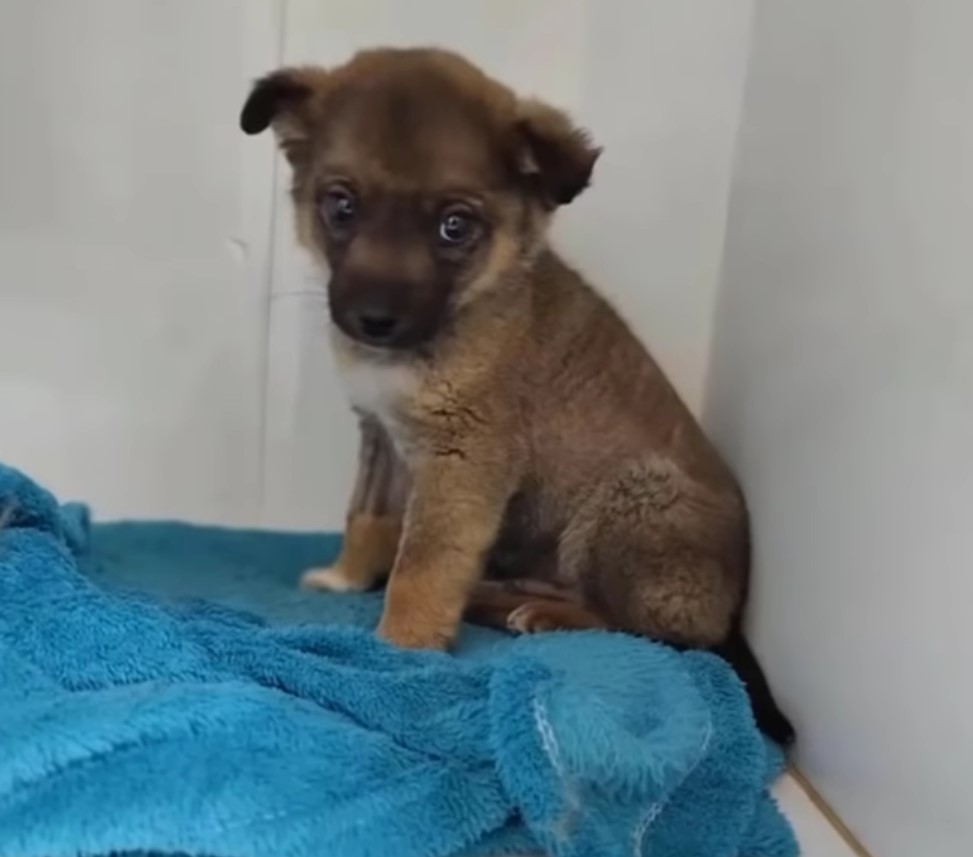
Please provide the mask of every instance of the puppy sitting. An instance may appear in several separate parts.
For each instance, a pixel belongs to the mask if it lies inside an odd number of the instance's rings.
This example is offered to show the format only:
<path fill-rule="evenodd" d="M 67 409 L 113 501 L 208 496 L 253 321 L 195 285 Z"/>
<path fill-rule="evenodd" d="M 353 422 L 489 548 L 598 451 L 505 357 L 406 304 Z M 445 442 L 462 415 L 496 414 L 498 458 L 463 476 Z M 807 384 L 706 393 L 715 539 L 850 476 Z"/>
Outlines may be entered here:
<path fill-rule="evenodd" d="M 257 81 L 242 111 L 241 125 L 251 135 L 272 127 L 292 169 L 298 239 L 327 270 L 334 350 L 362 429 L 361 461 L 342 553 L 333 567 L 307 573 L 306 584 L 334 590 L 368 589 L 390 573 L 379 634 L 401 646 L 442 648 L 450 644 L 464 615 L 521 631 L 602 627 L 620 629 L 686 647 L 716 648 L 730 659 L 748 684 L 762 728 L 782 742 L 792 737 L 790 725 L 777 709 L 738 627 L 747 592 L 749 553 L 747 508 L 734 478 L 651 357 L 608 304 L 550 249 L 546 236 L 553 211 L 577 198 L 589 182 L 599 152 L 565 115 L 540 102 L 523 100 L 451 52 L 412 49 L 364 51 L 340 68 L 285 68 Z"/>

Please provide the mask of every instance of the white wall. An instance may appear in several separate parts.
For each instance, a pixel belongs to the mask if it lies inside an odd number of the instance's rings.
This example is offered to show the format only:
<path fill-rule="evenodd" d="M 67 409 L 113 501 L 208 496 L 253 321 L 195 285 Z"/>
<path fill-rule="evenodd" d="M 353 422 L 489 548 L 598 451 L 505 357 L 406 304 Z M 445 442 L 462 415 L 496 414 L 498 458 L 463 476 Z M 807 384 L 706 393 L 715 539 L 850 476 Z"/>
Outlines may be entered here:
<path fill-rule="evenodd" d="M 263 369 L 270 220 L 270 159 L 247 145 L 235 127 L 240 98 L 253 75 L 275 62 L 278 40 L 273 3 L 236 0 L 6 0 L 0 4 L 0 404 L 0 458 L 30 471 L 65 495 L 91 498 L 102 516 L 176 516 L 237 522 L 254 521 L 259 505 Z"/>
<path fill-rule="evenodd" d="M 968 522 L 973 485 L 973 126 L 973 5 L 967 0 L 770 0 L 758 4 L 712 362 L 709 419 L 745 481 L 755 516 L 758 583 L 753 613 L 755 638 L 781 696 L 800 721 L 799 763 L 873 853 L 885 857 L 959 857 L 973 850 L 973 647 L 968 629 L 973 592 L 973 530 Z"/>

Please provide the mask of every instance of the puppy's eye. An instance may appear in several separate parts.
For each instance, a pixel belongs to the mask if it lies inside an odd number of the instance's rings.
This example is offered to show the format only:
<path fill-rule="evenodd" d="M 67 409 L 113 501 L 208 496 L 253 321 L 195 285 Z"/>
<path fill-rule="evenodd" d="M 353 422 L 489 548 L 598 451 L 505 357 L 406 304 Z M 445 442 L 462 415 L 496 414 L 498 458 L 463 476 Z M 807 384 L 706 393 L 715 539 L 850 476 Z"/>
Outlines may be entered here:
<path fill-rule="evenodd" d="M 445 247 L 456 247 L 466 244 L 475 236 L 477 229 L 477 222 L 472 212 L 467 207 L 455 206 L 445 210 L 439 222 L 438 235 L 439 242 Z"/>
<path fill-rule="evenodd" d="M 322 218 L 328 227 L 336 231 L 347 231 L 355 220 L 357 215 L 357 201 L 351 191 L 343 187 L 331 187 L 325 192 L 320 205 Z"/>

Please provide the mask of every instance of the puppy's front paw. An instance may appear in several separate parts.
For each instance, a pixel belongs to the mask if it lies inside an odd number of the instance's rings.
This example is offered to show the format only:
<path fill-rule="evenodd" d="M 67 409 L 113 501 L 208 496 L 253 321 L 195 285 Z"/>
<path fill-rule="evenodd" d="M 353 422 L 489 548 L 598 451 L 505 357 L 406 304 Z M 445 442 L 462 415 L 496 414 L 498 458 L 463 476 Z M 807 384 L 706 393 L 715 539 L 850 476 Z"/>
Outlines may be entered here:
<path fill-rule="evenodd" d="M 397 622 L 384 617 L 380 623 L 377 632 L 378 636 L 390 643 L 402 648 L 443 650 L 447 649 L 451 642 L 452 635 L 444 632 L 437 628 L 414 623 Z"/>
<path fill-rule="evenodd" d="M 339 565 L 334 566 L 311 569 L 304 573 L 300 582 L 302 588 L 314 590 L 321 590 L 333 592 L 359 592 L 368 588 L 348 576 Z"/>

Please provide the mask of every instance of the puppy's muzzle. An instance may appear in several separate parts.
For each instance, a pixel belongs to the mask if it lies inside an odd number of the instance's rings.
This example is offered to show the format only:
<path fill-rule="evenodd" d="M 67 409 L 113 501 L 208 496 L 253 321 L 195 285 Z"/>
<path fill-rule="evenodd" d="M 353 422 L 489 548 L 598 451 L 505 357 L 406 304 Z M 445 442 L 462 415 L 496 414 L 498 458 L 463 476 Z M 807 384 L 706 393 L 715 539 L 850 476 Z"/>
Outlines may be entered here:
<path fill-rule="evenodd" d="M 377 346 L 393 346 L 403 328 L 403 318 L 391 308 L 373 304 L 368 304 L 351 310 L 347 315 L 345 321 L 347 332 L 355 338 L 365 343 Z"/>
<path fill-rule="evenodd" d="M 373 347 L 391 349 L 403 349 L 417 346 L 435 335 L 443 310 L 443 302 L 412 284 L 401 282 L 363 283 L 348 284 L 346 288 L 332 288 L 331 311 L 334 322 L 344 333 L 353 339 Z"/>

